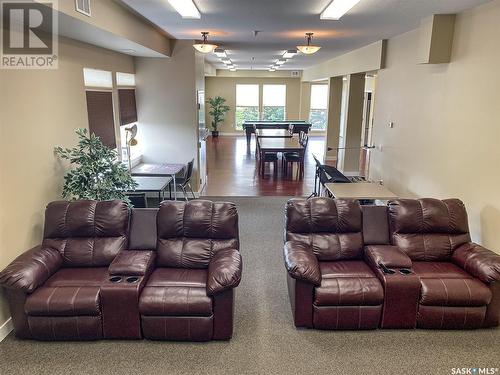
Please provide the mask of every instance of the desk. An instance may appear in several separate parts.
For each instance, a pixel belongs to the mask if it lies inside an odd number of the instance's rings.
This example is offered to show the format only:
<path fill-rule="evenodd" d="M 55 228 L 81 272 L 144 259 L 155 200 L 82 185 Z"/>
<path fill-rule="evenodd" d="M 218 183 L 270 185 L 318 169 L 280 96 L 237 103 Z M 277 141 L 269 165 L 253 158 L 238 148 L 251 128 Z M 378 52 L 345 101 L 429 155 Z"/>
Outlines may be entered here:
<path fill-rule="evenodd" d="M 288 131 L 289 130 L 283 129 L 257 129 L 256 132 L 256 137 L 261 138 L 292 138 L 293 134 Z"/>
<path fill-rule="evenodd" d="M 177 195 L 176 174 L 183 170 L 186 166 L 184 164 L 170 163 L 154 164 L 142 163 L 131 169 L 131 176 L 154 177 L 172 177 L 174 188 L 174 200 L 177 200 Z"/>
<path fill-rule="evenodd" d="M 303 149 L 302 145 L 298 142 L 300 141 L 296 138 L 259 138 L 259 145 L 261 152 L 297 152 Z"/>
<path fill-rule="evenodd" d="M 164 198 L 164 192 L 172 180 L 172 177 L 140 176 L 132 176 L 133 179 L 138 185 L 135 190 L 135 192 L 142 192 L 146 193 L 149 192 L 158 192 L 158 196 L 161 203 L 162 200 L 162 192 Z"/>
<path fill-rule="evenodd" d="M 378 183 L 362 182 L 358 183 L 326 183 L 325 186 L 328 191 L 336 198 L 344 199 L 367 200 L 389 200 L 398 198 L 398 196 L 383 186 Z"/>

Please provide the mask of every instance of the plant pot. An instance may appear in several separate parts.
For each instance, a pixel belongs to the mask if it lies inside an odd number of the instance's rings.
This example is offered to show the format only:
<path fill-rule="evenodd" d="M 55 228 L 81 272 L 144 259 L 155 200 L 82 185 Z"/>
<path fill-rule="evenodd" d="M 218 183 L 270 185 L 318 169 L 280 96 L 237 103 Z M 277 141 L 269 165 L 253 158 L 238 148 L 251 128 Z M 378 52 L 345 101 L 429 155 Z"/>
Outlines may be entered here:
<path fill-rule="evenodd" d="M 219 131 L 211 131 L 212 137 L 216 138 L 217 137 L 219 136 Z"/>

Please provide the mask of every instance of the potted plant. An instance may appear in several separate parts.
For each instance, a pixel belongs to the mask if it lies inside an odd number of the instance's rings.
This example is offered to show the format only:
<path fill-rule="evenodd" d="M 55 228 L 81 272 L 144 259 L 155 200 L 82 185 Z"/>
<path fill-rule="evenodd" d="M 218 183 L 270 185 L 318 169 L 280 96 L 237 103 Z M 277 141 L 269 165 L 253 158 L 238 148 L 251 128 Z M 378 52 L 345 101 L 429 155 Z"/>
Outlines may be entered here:
<path fill-rule="evenodd" d="M 93 134 L 89 134 L 87 129 L 77 129 L 76 133 L 79 139 L 78 145 L 72 149 L 56 147 L 54 151 L 61 158 L 69 161 L 74 166 L 66 174 L 64 178 L 64 185 L 62 194 L 63 198 L 76 200 L 80 199 L 103 200 L 119 199 L 131 203 L 124 192 L 134 190 L 137 184 L 132 178 L 126 167 L 118 159 L 116 151 L 110 149 L 101 142 L 100 138 Z"/>
<path fill-rule="evenodd" d="M 217 97 L 207 99 L 210 106 L 210 111 L 209 113 L 212 117 L 212 133 L 211 131 L 213 137 L 218 137 L 218 127 L 221 122 L 223 122 L 225 114 L 230 110 L 229 106 L 225 105 L 226 99 L 219 96 L 215 96 Z"/>

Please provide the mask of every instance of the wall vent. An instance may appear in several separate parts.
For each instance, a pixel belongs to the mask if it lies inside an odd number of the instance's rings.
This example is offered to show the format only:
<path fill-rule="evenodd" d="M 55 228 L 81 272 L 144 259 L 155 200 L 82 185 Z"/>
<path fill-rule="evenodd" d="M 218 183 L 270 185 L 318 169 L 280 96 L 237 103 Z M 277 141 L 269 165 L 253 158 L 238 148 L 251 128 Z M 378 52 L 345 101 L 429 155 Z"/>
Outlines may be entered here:
<path fill-rule="evenodd" d="M 75 5 L 76 11 L 85 15 L 91 17 L 91 12 L 90 1 L 92 0 L 75 0 Z"/>
<path fill-rule="evenodd" d="M 300 71 L 291 71 L 291 76 L 294 77 L 300 77 L 301 75 Z"/>

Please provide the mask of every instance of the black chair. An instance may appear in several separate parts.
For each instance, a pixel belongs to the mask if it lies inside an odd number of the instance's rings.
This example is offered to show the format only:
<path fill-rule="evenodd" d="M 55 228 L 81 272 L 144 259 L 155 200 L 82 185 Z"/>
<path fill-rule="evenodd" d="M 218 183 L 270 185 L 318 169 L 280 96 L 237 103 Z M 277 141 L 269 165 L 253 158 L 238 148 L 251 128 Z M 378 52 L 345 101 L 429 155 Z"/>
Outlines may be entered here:
<path fill-rule="evenodd" d="M 257 160 L 258 170 L 262 177 L 264 177 L 265 173 L 265 163 L 270 163 L 274 164 L 273 171 L 274 175 L 277 175 L 278 160 L 278 156 L 276 152 L 263 152 L 261 151 L 259 138 L 257 138 L 256 141 L 257 153 L 256 153 L 258 156 Z"/>
<path fill-rule="evenodd" d="M 309 137 L 305 132 L 301 131 L 299 137 L 299 142 L 303 148 L 298 152 L 288 152 L 283 154 L 283 161 L 285 176 L 288 171 L 288 164 L 292 162 L 292 171 L 293 169 L 293 163 L 298 163 L 299 167 L 299 179 L 302 179 L 304 176 L 305 162 L 305 158 L 308 142 Z"/>
<path fill-rule="evenodd" d="M 188 188 L 192 195 L 193 199 L 197 199 L 192 188 L 190 181 L 191 181 L 194 164 L 194 159 L 188 163 L 186 168 L 185 171 L 184 176 L 180 177 L 176 177 L 176 184 L 182 191 L 184 195 L 185 200 L 188 201 L 188 198 L 186 188 Z M 172 184 L 173 180 L 171 183 Z"/>
<path fill-rule="evenodd" d="M 310 197 L 319 196 L 321 191 L 321 186 L 325 187 L 325 183 L 351 183 L 352 181 L 347 177 L 343 174 L 335 167 L 323 164 L 313 155 L 316 165 L 316 172 L 315 177 L 314 190 Z"/>
<path fill-rule="evenodd" d="M 134 208 L 146 208 L 148 207 L 147 202 L 146 193 L 128 193 L 126 194 Z"/>

